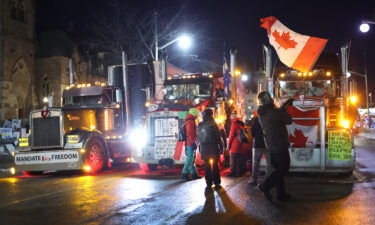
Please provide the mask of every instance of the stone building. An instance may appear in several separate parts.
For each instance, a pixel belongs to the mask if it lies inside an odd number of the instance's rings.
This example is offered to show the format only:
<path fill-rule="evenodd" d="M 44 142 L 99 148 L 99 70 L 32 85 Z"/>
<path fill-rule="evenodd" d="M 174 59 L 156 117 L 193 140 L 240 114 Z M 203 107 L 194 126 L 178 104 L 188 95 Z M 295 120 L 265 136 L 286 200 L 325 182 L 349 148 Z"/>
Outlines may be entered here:
<path fill-rule="evenodd" d="M 0 3 L 0 120 L 11 118 L 26 118 L 29 112 L 38 105 L 36 96 L 35 77 L 35 40 L 34 17 L 34 2 L 31 0 L 2 0 Z"/>
<path fill-rule="evenodd" d="M 79 83 L 82 82 L 92 82 L 96 80 L 105 80 L 100 76 L 89 75 L 92 71 L 101 72 L 102 76 L 107 72 L 99 69 L 105 67 L 100 61 L 103 57 L 103 53 L 93 53 L 94 57 L 99 58 L 99 62 L 95 59 L 96 64 L 91 63 L 90 56 L 83 57 L 78 51 L 76 46 L 64 31 L 54 30 L 42 32 L 36 35 L 35 30 L 35 4 L 34 0 L 0 0 L 0 120 L 15 118 L 27 119 L 31 110 L 43 107 L 43 97 L 52 97 L 53 106 L 57 107 L 61 106 L 61 92 L 69 83 L 69 59 L 72 58 L 74 71 L 74 81 Z"/>

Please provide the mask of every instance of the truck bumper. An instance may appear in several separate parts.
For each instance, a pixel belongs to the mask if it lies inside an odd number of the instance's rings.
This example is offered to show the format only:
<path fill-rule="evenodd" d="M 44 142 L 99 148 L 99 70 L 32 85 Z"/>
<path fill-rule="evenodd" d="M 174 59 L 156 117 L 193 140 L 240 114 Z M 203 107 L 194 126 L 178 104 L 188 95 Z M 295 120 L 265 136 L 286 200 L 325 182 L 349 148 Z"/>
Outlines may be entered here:
<path fill-rule="evenodd" d="M 15 153 L 14 157 L 15 167 L 16 171 L 50 171 L 73 170 L 82 170 L 84 166 L 84 153 L 80 153 L 80 149 L 67 149 L 65 150 L 57 150 L 39 151 L 21 152 Z"/>

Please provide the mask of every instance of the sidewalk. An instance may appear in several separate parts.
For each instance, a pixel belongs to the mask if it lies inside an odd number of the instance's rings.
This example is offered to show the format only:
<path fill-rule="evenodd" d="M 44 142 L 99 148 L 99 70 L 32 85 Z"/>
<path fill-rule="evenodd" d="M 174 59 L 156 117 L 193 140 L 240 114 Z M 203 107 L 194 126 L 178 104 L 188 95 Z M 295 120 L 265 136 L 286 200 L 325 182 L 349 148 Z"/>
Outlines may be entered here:
<path fill-rule="evenodd" d="M 357 136 L 362 138 L 369 139 L 373 139 L 374 141 L 375 137 L 375 128 L 364 128 L 364 130 L 363 128 Z"/>

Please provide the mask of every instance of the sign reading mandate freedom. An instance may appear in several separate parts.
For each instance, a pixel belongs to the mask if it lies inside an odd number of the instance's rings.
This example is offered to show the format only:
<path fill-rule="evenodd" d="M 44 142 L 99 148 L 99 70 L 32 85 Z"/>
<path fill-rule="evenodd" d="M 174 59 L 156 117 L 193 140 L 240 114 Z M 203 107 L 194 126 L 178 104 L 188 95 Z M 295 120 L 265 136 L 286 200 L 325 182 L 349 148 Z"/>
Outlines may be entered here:
<path fill-rule="evenodd" d="M 352 158 L 352 141 L 350 133 L 347 131 L 329 131 L 328 134 L 328 159 L 331 160 L 351 160 Z"/>

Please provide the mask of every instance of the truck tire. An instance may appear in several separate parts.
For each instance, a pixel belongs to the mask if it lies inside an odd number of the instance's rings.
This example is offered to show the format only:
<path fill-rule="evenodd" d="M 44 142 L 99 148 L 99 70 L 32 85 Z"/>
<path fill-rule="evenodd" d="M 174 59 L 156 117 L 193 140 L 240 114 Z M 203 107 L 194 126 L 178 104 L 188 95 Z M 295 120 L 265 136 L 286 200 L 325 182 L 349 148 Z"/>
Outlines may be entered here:
<path fill-rule="evenodd" d="M 151 164 L 143 163 L 138 164 L 140 165 L 141 170 L 145 172 L 156 171 L 157 169 L 157 164 Z"/>
<path fill-rule="evenodd" d="M 105 146 L 99 138 L 93 137 L 89 142 L 86 148 L 86 164 L 90 166 L 91 168 L 90 172 L 88 173 L 95 173 L 101 170 L 105 167 L 107 160 L 107 155 L 105 150 Z"/>
<path fill-rule="evenodd" d="M 23 174 L 27 176 L 32 176 L 39 175 L 43 174 L 43 171 L 22 171 Z"/>

